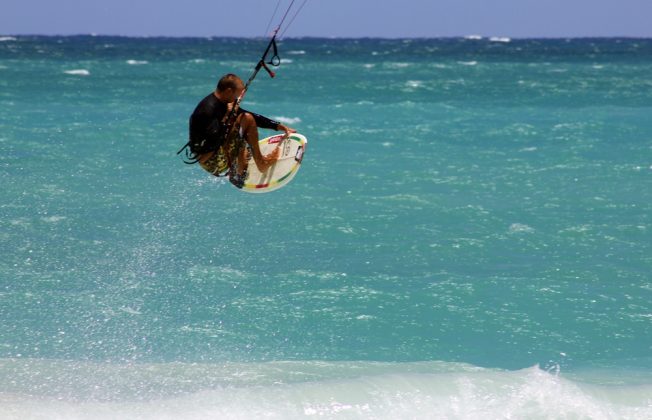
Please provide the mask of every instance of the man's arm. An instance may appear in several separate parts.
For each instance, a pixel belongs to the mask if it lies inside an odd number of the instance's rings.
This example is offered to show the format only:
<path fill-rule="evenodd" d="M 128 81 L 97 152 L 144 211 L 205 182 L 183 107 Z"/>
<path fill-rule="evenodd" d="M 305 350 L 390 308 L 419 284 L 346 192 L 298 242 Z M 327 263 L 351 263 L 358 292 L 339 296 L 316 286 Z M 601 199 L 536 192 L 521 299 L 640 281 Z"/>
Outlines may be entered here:
<path fill-rule="evenodd" d="M 273 120 L 261 115 L 250 111 L 245 110 L 241 108 L 239 112 L 251 114 L 254 118 L 257 127 L 265 129 L 280 130 L 284 130 L 278 127 L 283 125 L 280 122 Z"/>

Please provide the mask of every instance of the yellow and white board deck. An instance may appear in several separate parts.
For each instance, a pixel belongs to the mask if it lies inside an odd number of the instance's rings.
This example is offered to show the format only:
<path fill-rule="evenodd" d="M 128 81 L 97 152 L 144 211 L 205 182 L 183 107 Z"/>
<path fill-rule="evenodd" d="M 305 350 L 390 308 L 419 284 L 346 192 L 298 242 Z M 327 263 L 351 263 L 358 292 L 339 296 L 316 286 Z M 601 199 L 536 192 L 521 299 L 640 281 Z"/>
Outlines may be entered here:
<path fill-rule="evenodd" d="M 278 189 L 289 183 L 294 177 L 300 168 L 307 144 L 307 139 L 302 135 L 297 133 L 293 133 L 288 136 L 284 134 L 275 135 L 263 139 L 259 141 L 260 150 L 263 155 L 271 153 L 276 147 L 280 147 L 281 151 L 278 160 L 264 172 L 260 172 L 251 155 L 248 163 L 247 176 L 241 190 L 252 193 L 267 193 Z"/>

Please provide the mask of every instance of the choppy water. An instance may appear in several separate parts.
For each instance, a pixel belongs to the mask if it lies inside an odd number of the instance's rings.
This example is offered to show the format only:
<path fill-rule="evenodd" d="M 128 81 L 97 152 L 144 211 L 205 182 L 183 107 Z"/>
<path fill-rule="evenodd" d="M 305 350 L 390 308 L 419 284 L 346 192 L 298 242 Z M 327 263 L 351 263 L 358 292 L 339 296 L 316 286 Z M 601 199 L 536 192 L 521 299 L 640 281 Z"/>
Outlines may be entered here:
<path fill-rule="evenodd" d="M 261 74 L 246 97 L 245 107 L 290 123 L 310 139 L 306 158 L 298 177 L 285 189 L 266 195 L 247 195 L 179 160 L 174 153 L 186 140 L 188 115 L 223 73 L 233 71 L 247 77 L 265 44 L 265 40 L 3 36 L 0 45 L 0 418 L 311 418 L 651 418 L 652 409 L 652 41 L 637 39 L 529 40 L 352 40 L 288 39 L 281 44 L 283 63 L 274 81 Z"/>

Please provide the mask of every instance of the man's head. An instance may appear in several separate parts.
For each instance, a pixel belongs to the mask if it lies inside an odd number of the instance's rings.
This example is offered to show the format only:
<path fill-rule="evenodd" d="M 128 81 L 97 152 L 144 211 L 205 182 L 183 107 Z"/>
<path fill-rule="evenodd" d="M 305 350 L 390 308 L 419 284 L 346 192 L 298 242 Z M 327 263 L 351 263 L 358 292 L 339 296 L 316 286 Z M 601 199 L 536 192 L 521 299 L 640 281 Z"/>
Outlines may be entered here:
<path fill-rule="evenodd" d="M 223 76 L 219 81 L 216 88 L 216 92 L 221 99 L 226 102 L 234 102 L 241 93 L 244 88 L 244 84 L 240 78 L 234 74 L 230 73 Z"/>

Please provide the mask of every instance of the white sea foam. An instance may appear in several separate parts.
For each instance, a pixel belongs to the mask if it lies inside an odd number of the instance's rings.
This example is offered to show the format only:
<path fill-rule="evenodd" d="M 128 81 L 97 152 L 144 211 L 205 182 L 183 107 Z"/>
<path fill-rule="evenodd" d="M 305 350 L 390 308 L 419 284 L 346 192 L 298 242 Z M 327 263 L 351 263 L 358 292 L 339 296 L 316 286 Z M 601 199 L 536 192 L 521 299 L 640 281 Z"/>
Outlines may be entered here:
<path fill-rule="evenodd" d="M 68 70 L 64 71 L 65 74 L 72 75 L 85 76 L 89 76 L 90 74 L 90 72 L 88 70 L 84 69 L 74 69 L 72 70 Z"/>
<path fill-rule="evenodd" d="M 287 54 L 292 55 L 305 55 L 306 53 L 306 51 L 302 50 L 290 50 L 292 51 L 288 51 Z"/>
<path fill-rule="evenodd" d="M 478 35 L 468 35 L 464 37 L 464 38 L 468 40 L 482 40 L 483 38 L 482 36 Z"/>
<path fill-rule="evenodd" d="M 9 221 L 10 224 L 14 226 L 20 226 L 25 227 L 30 226 L 30 222 L 29 219 L 25 218 L 19 218 L 17 219 L 13 219 Z"/>
<path fill-rule="evenodd" d="M 293 63 L 293 60 L 291 59 L 281 58 L 281 64 L 289 64 Z"/>
<path fill-rule="evenodd" d="M 507 43 L 511 42 L 511 38 L 507 37 L 491 37 L 490 36 L 489 41 L 494 42 Z"/>
<path fill-rule="evenodd" d="M 131 59 L 126 61 L 126 63 L 130 65 L 142 65 L 149 64 L 149 62 L 145 60 L 134 60 Z"/>
<path fill-rule="evenodd" d="M 272 118 L 284 124 L 291 125 L 297 124 L 302 122 L 302 120 L 298 117 L 294 117 L 274 116 Z"/>
<path fill-rule="evenodd" d="M 468 66 L 475 66 L 479 63 L 476 61 L 460 61 L 457 63 L 463 65 Z"/>
<path fill-rule="evenodd" d="M 9 36 L 3 36 L 1 37 L 0 38 L 0 42 L 16 41 L 17 39 L 17 38 Z"/>
<path fill-rule="evenodd" d="M 436 362 L 412 363 L 338 362 L 307 361 L 259 363 L 226 363 L 219 365 L 173 363 L 162 365 L 107 365 L 76 362 L 0 359 L 0 374 L 12 381 L 0 386 L 0 418 L 33 419 L 42 418 L 90 419 L 129 418 L 152 419 L 195 419 L 216 418 L 241 419 L 264 418 L 341 418 L 354 419 L 441 418 L 470 419 L 489 418 L 574 418 L 609 419 L 613 418 L 652 419 L 652 409 L 649 398 L 652 393 L 652 384 L 619 385 L 577 382 L 560 375 L 557 368 L 548 372 L 535 367 L 514 371 L 484 369 L 462 364 Z M 363 314 L 355 317 L 358 321 L 373 322 L 373 317 Z"/>
<path fill-rule="evenodd" d="M 60 216 L 52 215 L 54 216 L 43 217 L 42 220 L 48 223 L 57 223 L 66 219 L 66 217 L 64 216 Z"/>
<path fill-rule="evenodd" d="M 119 308 L 120 311 L 133 315 L 141 315 L 141 312 L 136 309 L 129 307 L 124 307 L 124 306 Z"/>
<path fill-rule="evenodd" d="M 535 231 L 533 228 L 525 224 L 519 223 L 514 223 L 509 226 L 509 232 L 512 233 L 531 233 Z"/>
<path fill-rule="evenodd" d="M 415 80 L 410 80 L 406 82 L 407 87 L 412 88 L 418 88 L 423 87 L 423 81 Z"/>

